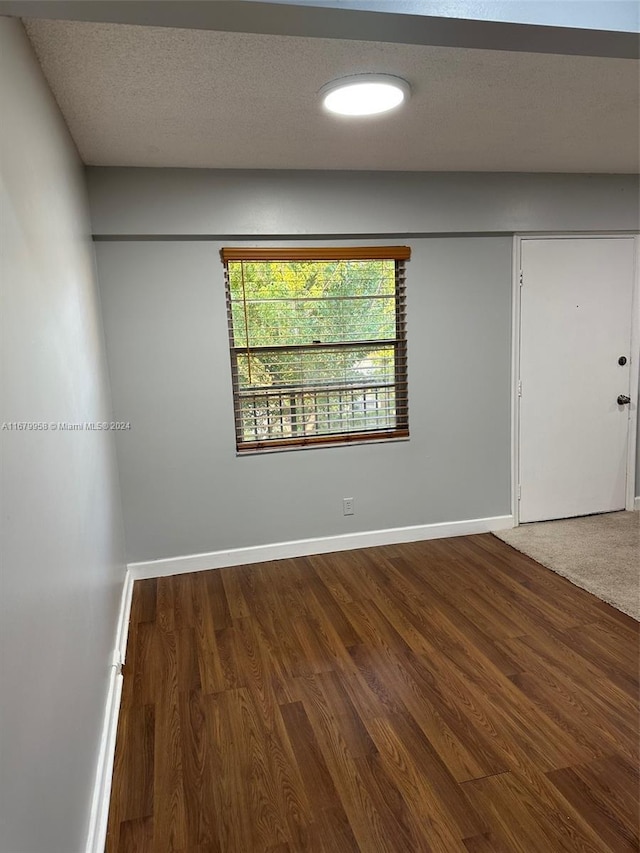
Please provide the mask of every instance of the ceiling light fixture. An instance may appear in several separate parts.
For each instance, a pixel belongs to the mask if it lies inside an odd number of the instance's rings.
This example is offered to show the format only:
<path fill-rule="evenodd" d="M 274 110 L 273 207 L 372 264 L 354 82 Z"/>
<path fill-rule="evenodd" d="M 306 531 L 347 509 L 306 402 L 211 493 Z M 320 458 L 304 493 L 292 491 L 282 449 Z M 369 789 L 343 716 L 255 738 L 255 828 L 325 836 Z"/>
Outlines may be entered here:
<path fill-rule="evenodd" d="M 403 103 L 410 96 L 410 86 L 404 79 L 392 75 L 382 74 L 359 74 L 335 80 L 323 86 L 320 92 L 324 108 L 333 113 L 348 116 L 364 116 L 382 113 L 393 109 Z"/>

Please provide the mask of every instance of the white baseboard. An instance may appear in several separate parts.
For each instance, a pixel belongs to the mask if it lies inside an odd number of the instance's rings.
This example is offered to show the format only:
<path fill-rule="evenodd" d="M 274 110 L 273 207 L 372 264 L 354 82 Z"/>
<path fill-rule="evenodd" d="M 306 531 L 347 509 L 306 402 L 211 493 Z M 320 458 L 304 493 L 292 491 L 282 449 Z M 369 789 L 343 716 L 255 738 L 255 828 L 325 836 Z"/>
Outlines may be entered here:
<path fill-rule="evenodd" d="M 513 515 L 378 530 L 278 543 L 132 563 L 127 566 L 133 579 L 145 579 L 275 560 L 384 545 L 482 533 L 512 528 L 514 524 Z"/>
<path fill-rule="evenodd" d="M 634 510 L 640 510 L 640 496 L 636 496 L 634 500 Z"/>
<path fill-rule="evenodd" d="M 91 808 L 86 853 L 103 853 L 105 847 L 117 729 L 123 680 L 122 669 L 125 660 L 133 585 L 132 573 L 127 569 L 123 586 L 113 655 L 109 665 L 109 683 Z"/>
<path fill-rule="evenodd" d="M 126 657 L 126 653 L 133 588 L 133 584 L 134 578 L 127 567 L 122 593 L 116 634 L 115 651 L 119 656 L 119 663 L 124 664 Z"/>

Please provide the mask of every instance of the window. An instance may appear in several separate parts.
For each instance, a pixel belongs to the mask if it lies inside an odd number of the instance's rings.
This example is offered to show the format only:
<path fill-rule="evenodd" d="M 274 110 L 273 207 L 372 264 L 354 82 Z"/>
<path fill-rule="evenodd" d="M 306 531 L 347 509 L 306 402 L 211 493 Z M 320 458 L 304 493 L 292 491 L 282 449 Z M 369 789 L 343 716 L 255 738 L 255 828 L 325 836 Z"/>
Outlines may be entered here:
<path fill-rule="evenodd" d="M 258 249 L 228 248 L 220 252 L 225 268 L 237 445 L 239 451 L 408 437 L 407 362 L 405 326 L 405 261 L 411 256 L 409 247 Z"/>

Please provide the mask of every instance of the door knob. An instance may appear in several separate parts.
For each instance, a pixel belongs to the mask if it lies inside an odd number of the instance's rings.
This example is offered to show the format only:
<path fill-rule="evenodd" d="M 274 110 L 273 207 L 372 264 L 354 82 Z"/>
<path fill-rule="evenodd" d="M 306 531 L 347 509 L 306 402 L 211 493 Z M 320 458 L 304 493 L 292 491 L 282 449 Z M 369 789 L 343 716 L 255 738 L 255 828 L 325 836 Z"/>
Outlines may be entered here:
<path fill-rule="evenodd" d="M 617 401 L 618 405 L 625 405 L 630 403 L 631 401 L 630 397 L 626 395 L 622 394 L 621 394 L 617 397 Z"/>

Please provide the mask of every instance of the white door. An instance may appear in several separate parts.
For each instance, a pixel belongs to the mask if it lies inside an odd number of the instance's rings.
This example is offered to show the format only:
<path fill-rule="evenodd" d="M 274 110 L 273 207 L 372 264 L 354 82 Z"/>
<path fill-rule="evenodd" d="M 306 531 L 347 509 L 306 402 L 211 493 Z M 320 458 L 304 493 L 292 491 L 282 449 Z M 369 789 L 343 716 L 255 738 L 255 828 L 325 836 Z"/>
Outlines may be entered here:
<path fill-rule="evenodd" d="M 635 243 L 632 238 L 522 239 L 521 246 L 522 287 L 521 292 L 520 356 L 519 517 L 520 522 L 569 517 L 625 509 L 627 454 L 630 404 L 618 403 L 618 395 L 630 396 L 635 407 L 636 399 L 630 388 L 631 338 Z"/>

